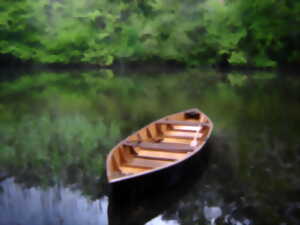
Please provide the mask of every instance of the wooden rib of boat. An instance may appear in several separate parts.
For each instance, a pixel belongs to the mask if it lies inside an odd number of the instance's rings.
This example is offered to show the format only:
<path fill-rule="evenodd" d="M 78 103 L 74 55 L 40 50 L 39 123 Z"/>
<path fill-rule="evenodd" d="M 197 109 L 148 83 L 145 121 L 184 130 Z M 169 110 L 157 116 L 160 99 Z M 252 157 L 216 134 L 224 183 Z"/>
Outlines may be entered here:
<path fill-rule="evenodd" d="M 209 118 L 198 109 L 192 109 L 170 115 L 151 123 L 123 140 L 112 149 L 107 158 L 106 163 L 106 170 L 109 183 L 115 183 L 127 180 L 132 179 L 152 173 L 157 173 L 162 170 L 184 162 L 187 159 L 193 156 L 202 149 L 211 134 L 213 128 L 213 124 Z"/>

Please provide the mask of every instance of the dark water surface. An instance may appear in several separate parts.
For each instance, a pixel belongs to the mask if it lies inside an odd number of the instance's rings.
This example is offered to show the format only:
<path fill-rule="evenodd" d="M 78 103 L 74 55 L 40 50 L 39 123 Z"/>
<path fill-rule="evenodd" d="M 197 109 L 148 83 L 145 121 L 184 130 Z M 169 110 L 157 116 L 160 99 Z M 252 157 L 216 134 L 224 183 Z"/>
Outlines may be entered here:
<path fill-rule="evenodd" d="M 272 72 L 232 72 L 225 74 L 211 70 L 203 71 L 196 70 L 164 72 L 113 72 L 109 70 L 95 71 L 51 72 L 43 71 L 20 74 L 8 80 L 9 76 L 2 71 L 2 77 L 6 77 L 0 84 L 0 225 L 38 225 L 42 224 L 73 225 L 79 224 L 96 225 L 116 224 L 131 225 L 167 225 L 220 224 L 249 225 L 255 224 L 274 225 L 300 224 L 300 77 Z M 104 173 L 105 157 L 111 147 L 136 129 L 156 119 L 168 114 L 194 107 L 198 107 L 208 115 L 216 125 L 209 148 L 211 154 L 203 170 L 193 179 L 187 178 L 180 184 L 162 193 L 145 195 L 140 199 L 135 198 L 126 202 L 114 202 L 109 198 Z"/>

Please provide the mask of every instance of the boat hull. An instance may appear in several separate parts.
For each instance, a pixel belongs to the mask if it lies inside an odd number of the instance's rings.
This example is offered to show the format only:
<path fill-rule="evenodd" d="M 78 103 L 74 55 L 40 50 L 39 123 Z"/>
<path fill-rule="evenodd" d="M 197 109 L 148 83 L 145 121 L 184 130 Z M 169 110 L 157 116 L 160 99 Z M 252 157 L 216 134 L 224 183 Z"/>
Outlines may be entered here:
<path fill-rule="evenodd" d="M 192 157 L 188 158 L 180 163 L 179 164 L 175 164 L 167 168 L 140 176 L 135 178 L 129 179 L 114 183 L 109 183 L 108 187 L 110 198 L 114 201 L 120 201 L 118 200 L 126 201 L 126 199 L 131 201 L 136 198 L 140 198 L 146 194 L 156 193 L 158 192 L 165 191 L 183 182 L 187 179 L 196 179 L 204 172 L 207 167 L 209 160 L 211 152 L 211 141 L 208 141 L 205 146 Z"/>
<path fill-rule="evenodd" d="M 194 166 L 200 156 L 204 160 L 208 147 L 208 141 L 213 129 L 213 124 L 209 118 L 198 109 L 192 109 L 169 115 L 151 123 L 129 136 L 114 147 L 107 157 L 106 168 L 107 177 L 113 193 L 116 188 L 119 192 L 122 188 L 128 194 L 127 190 L 143 193 L 158 189 L 167 188 L 177 183 L 186 176 L 195 174 L 199 165 Z"/>

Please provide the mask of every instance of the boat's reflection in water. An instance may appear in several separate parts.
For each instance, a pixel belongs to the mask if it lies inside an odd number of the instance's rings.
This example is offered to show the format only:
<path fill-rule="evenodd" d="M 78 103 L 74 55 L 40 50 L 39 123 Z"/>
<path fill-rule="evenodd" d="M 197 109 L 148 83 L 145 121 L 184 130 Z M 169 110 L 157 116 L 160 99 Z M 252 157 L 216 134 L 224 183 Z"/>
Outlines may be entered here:
<path fill-rule="evenodd" d="M 189 170 L 185 172 L 185 176 L 179 180 L 179 182 L 175 185 L 165 188 L 159 183 L 155 183 L 150 187 L 154 187 L 153 191 L 147 189 L 147 192 L 137 193 L 134 185 L 131 192 L 127 187 L 125 193 L 124 190 L 116 189 L 110 194 L 108 210 L 108 217 L 109 225 L 164 225 L 176 225 L 180 224 L 176 219 L 177 208 L 184 196 L 191 191 L 197 182 L 199 182 L 206 169 L 209 162 L 210 147 L 208 144 L 193 162 L 193 167 L 188 168 Z"/>

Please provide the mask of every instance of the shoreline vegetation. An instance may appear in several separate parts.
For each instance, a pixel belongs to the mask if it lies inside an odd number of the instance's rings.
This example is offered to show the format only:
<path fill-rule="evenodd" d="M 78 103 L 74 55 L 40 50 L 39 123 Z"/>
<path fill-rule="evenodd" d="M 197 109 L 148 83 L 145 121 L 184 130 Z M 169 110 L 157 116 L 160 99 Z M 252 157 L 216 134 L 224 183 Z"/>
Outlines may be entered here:
<path fill-rule="evenodd" d="M 246 71 L 250 72 L 251 71 L 282 71 L 286 72 L 290 74 L 298 73 L 300 70 L 300 65 L 296 63 L 284 64 L 277 65 L 276 67 L 258 67 L 251 65 L 232 65 L 228 64 L 208 65 L 201 65 L 190 67 L 187 65 L 179 62 L 173 61 L 150 60 L 146 61 L 116 61 L 111 65 L 103 66 L 103 65 L 88 63 L 48 63 L 50 64 L 31 61 L 24 61 L 11 55 L 0 55 L 0 67 L 5 71 L 11 71 L 8 75 L 15 72 L 12 71 L 30 71 L 30 72 L 38 70 L 55 71 L 62 71 L 83 70 L 81 71 L 89 70 L 107 70 L 118 71 L 122 70 L 127 71 L 156 71 L 160 72 L 165 71 L 178 71 L 188 69 L 202 69 L 207 70 L 215 69 L 216 71 L 227 72 Z"/>
<path fill-rule="evenodd" d="M 70 0 L 59 1 L 37 0 L 34 4 L 29 0 L 22 0 L 14 2 L 4 0 L 0 7 L 0 65 L 43 65 L 51 67 L 66 67 L 111 68 L 120 64 L 133 65 L 142 65 L 150 63 L 169 64 L 180 67 L 191 67 L 208 66 L 218 68 L 275 68 L 298 64 L 300 60 L 300 37 L 299 25 L 300 2 L 290 0 L 282 1 L 275 1 L 271 0 L 244 2 L 233 0 L 224 1 L 216 0 L 197 1 L 193 0 L 183 2 L 179 0 L 165 1 L 154 0 L 145 2 L 126 0 L 103 1 L 89 0 L 78 1 Z"/>

